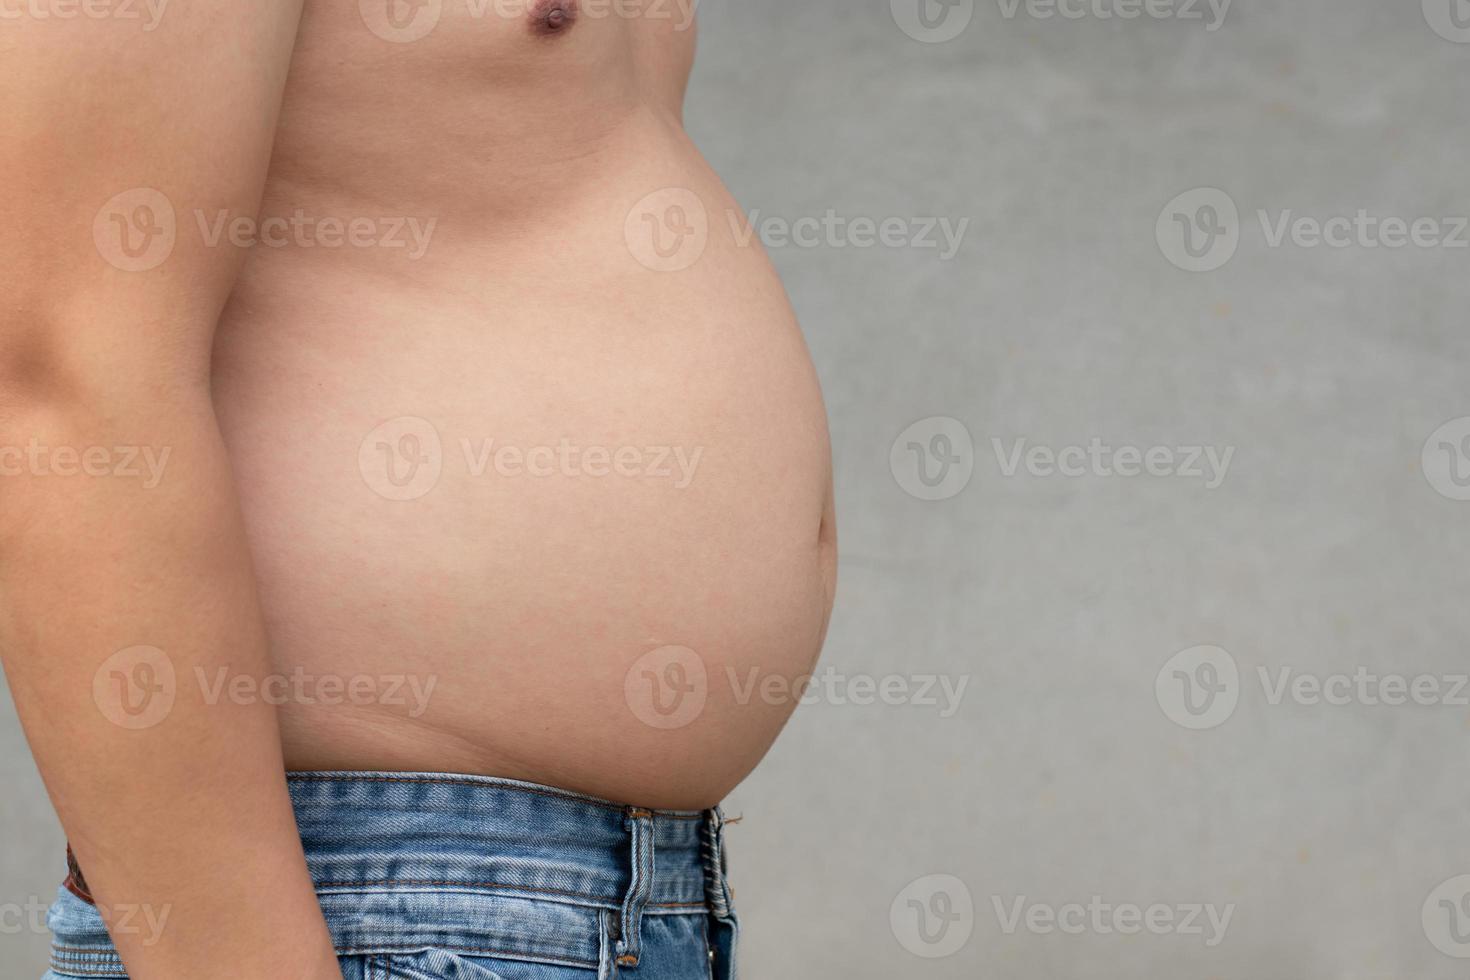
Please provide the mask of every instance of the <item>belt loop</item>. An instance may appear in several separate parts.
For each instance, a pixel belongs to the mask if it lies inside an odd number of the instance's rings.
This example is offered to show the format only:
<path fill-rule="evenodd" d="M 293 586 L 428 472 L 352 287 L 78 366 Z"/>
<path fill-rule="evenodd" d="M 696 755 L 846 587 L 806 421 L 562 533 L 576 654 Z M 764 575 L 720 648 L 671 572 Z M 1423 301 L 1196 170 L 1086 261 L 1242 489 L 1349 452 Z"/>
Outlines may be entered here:
<path fill-rule="evenodd" d="M 706 884 L 706 896 L 715 917 L 722 920 L 730 919 L 733 902 L 728 880 L 724 838 L 726 819 L 721 809 L 716 807 L 706 812 L 701 842 Z"/>
<path fill-rule="evenodd" d="M 736 955 L 739 938 L 739 921 L 734 909 L 734 891 L 729 884 L 727 851 L 725 845 L 725 831 L 728 821 L 721 809 L 717 807 L 707 812 L 701 835 L 702 856 L 704 865 L 706 895 L 711 917 L 710 940 L 710 973 L 712 980 L 738 980 L 737 959 Z"/>
<path fill-rule="evenodd" d="M 637 968 L 639 962 L 642 915 L 651 895 L 654 872 L 654 820 L 652 812 L 642 808 L 628 808 L 625 814 L 625 825 L 631 834 L 631 878 L 628 892 L 622 903 L 617 941 L 615 947 L 617 967 Z"/>

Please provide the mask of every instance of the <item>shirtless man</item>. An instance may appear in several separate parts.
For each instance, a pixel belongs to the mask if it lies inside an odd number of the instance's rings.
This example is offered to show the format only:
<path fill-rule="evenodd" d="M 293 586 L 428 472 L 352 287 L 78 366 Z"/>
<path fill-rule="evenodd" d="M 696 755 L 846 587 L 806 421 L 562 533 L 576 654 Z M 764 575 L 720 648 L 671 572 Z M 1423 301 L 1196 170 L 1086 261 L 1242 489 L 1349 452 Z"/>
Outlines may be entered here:
<path fill-rule="evenodd" d="M 789 304 L 757 240 L 738 234 L 737 206 L 682 130 L 681 105 L 696 43 L 689 0 L 191 0 L 121 5 L 107 0 L 8 0 L 0 26 L 0 163 L 8 179 L 0 253 L 0 598 L 0 651 L 26 732 L 76 858 L 55 909 L 53 976 L 289 980 L 347 977 L 688 980 L 732 976 L 734 935 L 717 803 L 758 763 L 789 715 L 794 697 L 769 697 L 812 669 L 831 613 L 835 563 L 828 440 L 818 386 Z"/>

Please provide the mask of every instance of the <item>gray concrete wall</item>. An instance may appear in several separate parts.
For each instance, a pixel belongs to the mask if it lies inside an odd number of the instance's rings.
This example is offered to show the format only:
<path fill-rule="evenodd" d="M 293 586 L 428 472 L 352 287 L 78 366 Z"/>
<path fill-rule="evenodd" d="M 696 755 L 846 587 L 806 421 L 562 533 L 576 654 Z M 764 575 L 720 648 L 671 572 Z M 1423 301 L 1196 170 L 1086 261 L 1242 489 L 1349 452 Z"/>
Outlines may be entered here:
<path fill-rule="evenodd" d="M 746 928 L 745 975 L 756 980 L 1241 978 L 1245 980 L 1450 980 L 1470 953 L 1467 745 L 1466 637 L 1470 634 L 1470 429 L 1470 414 L 1467 251 L 1465 175 L 1470 38 L 1451 18 L 1454 0 L 1239 0 L 1227 10 L 1155 0 L 1138 19 L 1101 18 L 1130 0 L 1087 0 L 1082 18 L 1046 17 L 1035 1 L 964 0 L 923 28 L 916 0 L 706 0 L 689 120 L 694 135 L 761 227 L 806 328 L 832 412 L 843 550 L 841 591 L 819 688 L 765 764 L 732 799 L 735 879 Z M 0 710 L 0 904 L 50 897 L 60 840 L 8 704 Z M 0 976 L 29 977 L 43 968 L 45 936 L 7 929 L 0 936 Z M 1370 217 L 1333 248 L 1291 222 L 1359 215 Z M 957 253 L 925 245 L 924 218 L 966 225 Z M 783 243 L 782 222 L 824 218 L 816 246 Z M 953 710 L 919 695 L 931 676 L 964 690 Z M 893 219 L 888 246 L 863 248 L 860 219 Z M 861 704 L 865 680 L 888 685 L 889 703 Z M 1385 218 L 1418 223 L 1419 244 L 1388 247 L 1405 235 Z"/>

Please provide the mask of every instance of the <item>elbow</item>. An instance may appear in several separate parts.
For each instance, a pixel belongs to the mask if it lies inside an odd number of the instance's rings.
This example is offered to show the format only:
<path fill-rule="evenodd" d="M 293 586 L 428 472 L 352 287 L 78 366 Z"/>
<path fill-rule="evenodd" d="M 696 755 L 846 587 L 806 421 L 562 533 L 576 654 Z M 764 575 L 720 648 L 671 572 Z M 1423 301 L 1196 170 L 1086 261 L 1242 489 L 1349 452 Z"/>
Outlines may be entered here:
<path fill-rule="evenodd" d="M 7 316 L 0 323 L 0 395 L 0 411 L 30 406 L 57 400 L 68 386 L 70 372 L 61 341 L 33 317 Z"/>
<path fill-rule="evenodd" d="M 43 315 L 0 315 L 0 434 L 18 420 L 121 417 L 154 406 L 208 396 L 208 351 L 186 351 L 180 344 L 169 345 L 154 331 L 135 328 L 124 320 L 98 311 L 97 316 L 57 318 Z"/>

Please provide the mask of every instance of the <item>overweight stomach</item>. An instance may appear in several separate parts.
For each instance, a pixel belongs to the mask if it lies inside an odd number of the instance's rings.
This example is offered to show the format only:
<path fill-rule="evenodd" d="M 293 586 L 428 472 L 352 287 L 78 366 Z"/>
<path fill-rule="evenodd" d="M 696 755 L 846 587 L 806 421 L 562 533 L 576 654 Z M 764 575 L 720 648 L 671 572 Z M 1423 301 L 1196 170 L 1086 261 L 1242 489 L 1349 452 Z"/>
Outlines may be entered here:
<path fill-rule="evenodd" d="M 716 802 L 756 764 L 785 722 L 823 641 L 834 573 L 827 429 L 815 375 L 783 292 L 757 242 L 742 240 L 726 191 L 675 134 L 664 153 L 612 156 L 571 194 L 505 213 L 503 222 L 455 219 L 451 201 L 415 216 L 433 230 L 419 258 L 385 248 L 257 246 L 221 326 L 215 361 L 215 401 L 240 488 L 277 672 L 293 680 L 280 706 L 288 767 L 457 771 L 522 778 L 649 806 L 698 807 Z M 275 187 L 264 210 L 303 200 Z M 351 218 L 351 208 L 321 203 L 317 210 Z"/>

